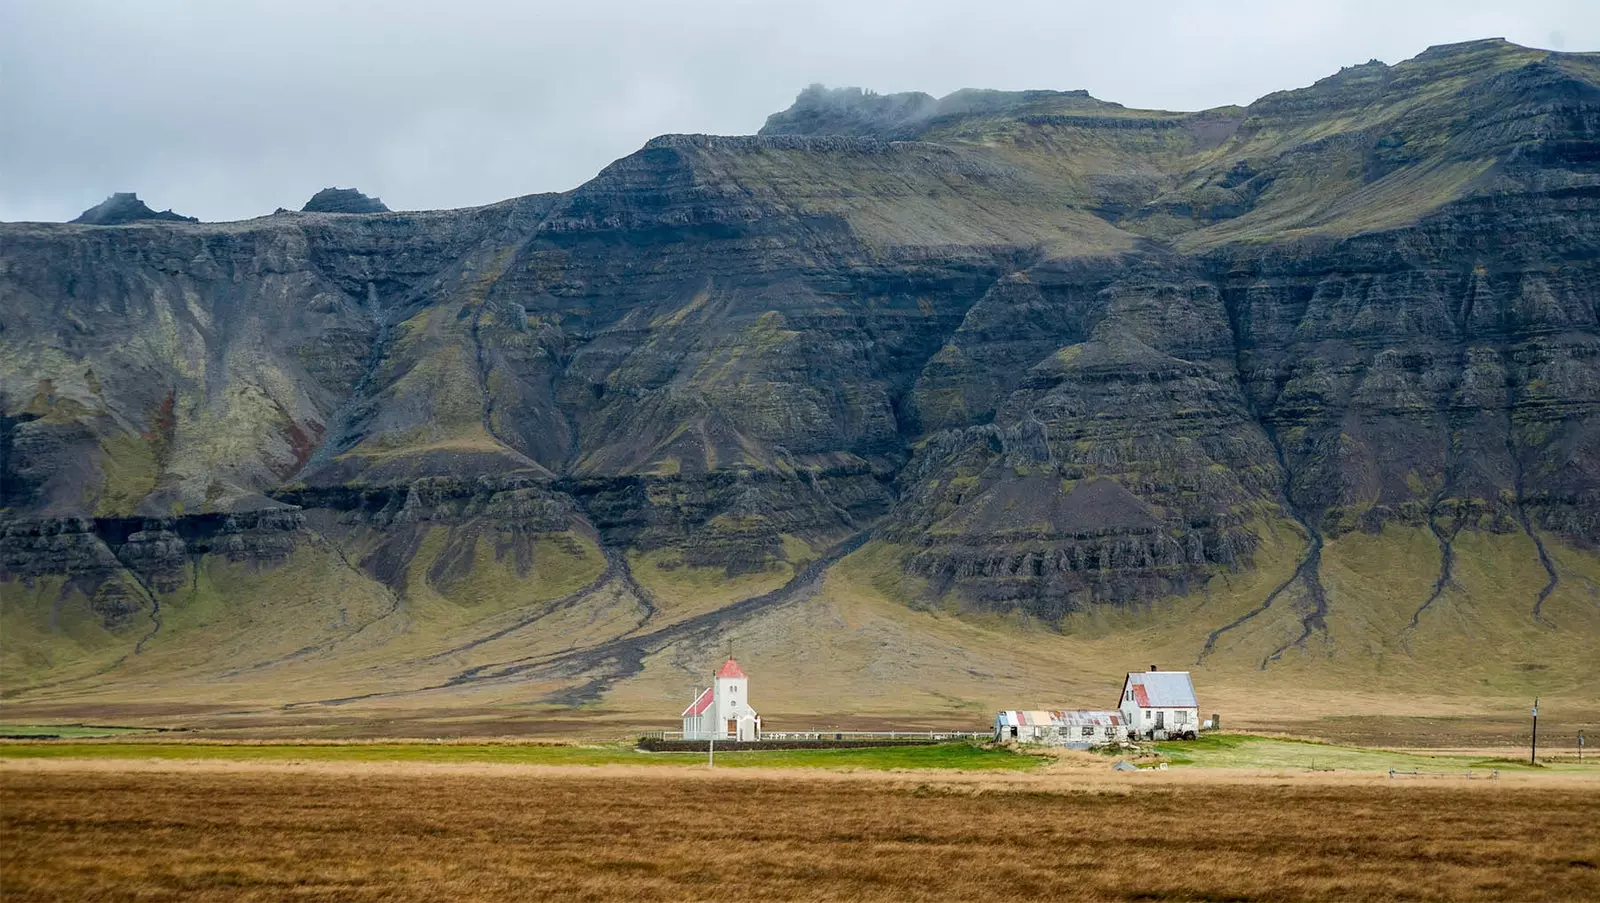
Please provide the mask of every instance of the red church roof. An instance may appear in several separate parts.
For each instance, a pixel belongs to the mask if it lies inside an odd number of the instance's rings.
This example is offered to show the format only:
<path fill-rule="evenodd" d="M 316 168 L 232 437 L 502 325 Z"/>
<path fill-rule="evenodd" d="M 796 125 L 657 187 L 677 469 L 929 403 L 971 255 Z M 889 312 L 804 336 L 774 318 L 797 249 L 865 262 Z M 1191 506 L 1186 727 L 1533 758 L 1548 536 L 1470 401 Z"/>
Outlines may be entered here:
<path fill-rule="evenodd" d="M 730 657 L 715 676 L 718 678 L 745 678 L 746 676 L 734 659 Z"/>
<path fill-rule="evenodd" d="M 680 717 L 698 716 L 708 709 L 712 703 L 713 699 L 713 689 L 708 687 L 697 698 L 692 705 L 684 711 Z"/>

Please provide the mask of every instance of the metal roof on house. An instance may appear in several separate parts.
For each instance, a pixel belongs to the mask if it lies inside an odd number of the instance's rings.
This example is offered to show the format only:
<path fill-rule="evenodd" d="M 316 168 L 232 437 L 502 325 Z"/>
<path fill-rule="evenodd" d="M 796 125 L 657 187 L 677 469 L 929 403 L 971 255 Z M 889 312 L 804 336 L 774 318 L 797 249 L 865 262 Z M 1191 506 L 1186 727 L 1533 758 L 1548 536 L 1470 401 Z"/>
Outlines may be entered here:
<path fill-rule="evenodd" d="M 1198 708 L 1198 703 L 1189 672 L 1185 671 L 1147 671 L 1128 673 L 1124 688 L 1131 686 L 1135 702 L 1141 707 L 1164 708 Z"/>
<path fill-rule="evenodd" d="M 686 708 L 680 717 L 698 716 L 707 710 L 713 702 L 713 689 L 708 687 L 701 693 L 690 707 Z"/>
<path fill-rule="evenodd" d="M 715 676 L 718 678 L 745 678 L 746 676 L 740 667 L 734 659 L 730 657 Z"/>
<path fill-rule="evenodd" d="M 1009 710 L 997 712 L 996 724 L 1011 727 L 1034 726 L 1049 726 L 1053 727 L 1094 725 L 1099 726 L 1117 726 L 1122 724 L 1121 712 L 1077 710 Z"/>

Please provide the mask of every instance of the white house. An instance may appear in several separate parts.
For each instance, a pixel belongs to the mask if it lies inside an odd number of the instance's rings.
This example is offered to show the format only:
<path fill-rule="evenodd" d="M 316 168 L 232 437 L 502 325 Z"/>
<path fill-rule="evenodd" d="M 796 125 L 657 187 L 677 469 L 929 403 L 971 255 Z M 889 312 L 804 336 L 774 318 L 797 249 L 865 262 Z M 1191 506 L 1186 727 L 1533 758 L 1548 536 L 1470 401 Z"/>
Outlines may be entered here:
<path fill-rule="evenodd" d="M 1054 711 L 1036 710 L 1030 711 L 1011 710 L 998 712 L 995 721 L 995 741 L 1002 742 L 1040 743 L 1081 749 L 1120 742 L 1124 738 L 1125 726 L 1121 712 L 1112 711 Z"/>
<path fill-rule="evenodd" d="M 1200 729 L 1198 701 L 1188 671 L 1159 671 L 1152 665 L 1149 672 L 1128 672 L 1122 691 L 1119 707 L 1130 736 L 1142 739 L 1193 739 Z"/>
<path fill-rule="evenodd" d="M 699 693 L 692 704 L 683 711 L 683 738 L 687 740 L 758 740 L 760 736 L 760 716 L 748 703 L 748 679 L 735 660 L 730 657 L 715 675 L 712 685 Z"/>

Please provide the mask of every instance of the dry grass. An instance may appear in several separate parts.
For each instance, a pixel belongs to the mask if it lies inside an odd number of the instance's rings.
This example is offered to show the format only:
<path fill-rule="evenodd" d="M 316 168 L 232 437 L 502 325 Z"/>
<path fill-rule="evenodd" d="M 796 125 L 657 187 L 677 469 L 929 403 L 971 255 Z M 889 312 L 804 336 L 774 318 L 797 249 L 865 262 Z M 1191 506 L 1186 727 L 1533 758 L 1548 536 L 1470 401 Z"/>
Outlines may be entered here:
<path fill-rule="evenodd" d="M 1041 790 L 1038 783 L 919 784 L 887 779 L 789 779 L 781 776 L 571 775 L 320 772 L 142 772 L 0 770 L 0 895 L 6 900 L 278 900 L 702 899 L 913 900 L 989 897 L 1151 900 L 1571 900 L 1600 898 L 1600 831 L 1594 790 L 1502 785 L 1099 784 Z"/>

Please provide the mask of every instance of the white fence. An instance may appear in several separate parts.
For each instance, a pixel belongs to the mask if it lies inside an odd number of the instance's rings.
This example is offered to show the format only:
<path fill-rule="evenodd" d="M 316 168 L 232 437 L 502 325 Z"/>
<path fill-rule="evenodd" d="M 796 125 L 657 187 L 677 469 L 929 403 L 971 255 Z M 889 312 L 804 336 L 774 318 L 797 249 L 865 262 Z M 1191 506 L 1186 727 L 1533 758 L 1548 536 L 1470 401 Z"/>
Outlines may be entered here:
<path fill-rule="evenodd" d="M 863 740 L 929 740 L 940 741 L 985 740 L 992 738 L 992 732 L 936 731 L 861 731 L 813 729 L 800 731 L 762 731 L 760 739 L 779 741 L 840 741 Z M 645 734 L 647 738 L 665 740 L 683 740 L 683 731 L 659 731 Z M 720 736 L 718 740 L 729 739 Z"/>

